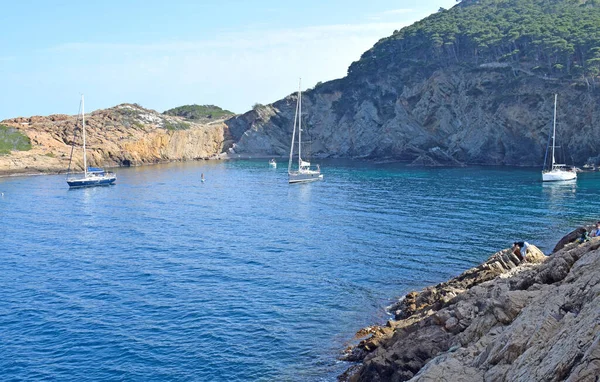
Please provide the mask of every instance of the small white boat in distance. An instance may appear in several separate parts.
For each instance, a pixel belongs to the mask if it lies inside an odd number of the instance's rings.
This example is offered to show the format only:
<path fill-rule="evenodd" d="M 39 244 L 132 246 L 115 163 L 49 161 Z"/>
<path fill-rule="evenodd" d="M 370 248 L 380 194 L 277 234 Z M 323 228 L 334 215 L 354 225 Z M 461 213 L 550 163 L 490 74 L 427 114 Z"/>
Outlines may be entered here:
<path fill-rule="evenodd" d="M 273 168 L 276 168 L 277 166 L 277 161 L 276 163 L 275 159 L 271 159 L 269 162 L 269 166 Z"/>
<path fill-rule="evenodd" d="M 555 93 L 554 112 L 553 127 L 552 140 L 552 144 L 551 165 L 549 169 L 542 171 L 542 177 L 544 182 L 549 181 L 562 181 L 573 180 L 577 178 L 577 175 L 575 170 L 569 168 L 564 164 L 557 164 L 555 160 L 555 148 L 557 147 L 555 143 L 556 133 L 556 120 L 557 100 L 557 96 Z M 546 151 L 548 152 L 549 146 Z"/>
<path fill-rule="evenodd" d="M 301 154 L 302 147 L 301 145 L 302 125 L 301 121 L 302 111 L 302 102 L 301 85 L 299 80 L 298 97 L 294 123 L 288 168 L 289 182 L 290 184 L 295 183 L 303 183 L 321 180 L 323 179 L 323 175 L 321 174 L 319 165 L 317 164 L 315 169 L 311 169 L 311 163 L 302 159 Z M 293 155 L 296 130 L 296 126 L 298 126 L 298 170 L 292 170 Z"/>

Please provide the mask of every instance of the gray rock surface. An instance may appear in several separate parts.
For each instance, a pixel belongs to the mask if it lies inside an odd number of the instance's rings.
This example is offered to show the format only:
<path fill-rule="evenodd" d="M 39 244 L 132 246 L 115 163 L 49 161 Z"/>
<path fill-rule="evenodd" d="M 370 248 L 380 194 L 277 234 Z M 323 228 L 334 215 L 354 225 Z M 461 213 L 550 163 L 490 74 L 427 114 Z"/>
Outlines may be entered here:
<path fill-rule="evenodd" d="M 399 320 L 388 323 L 386 330 L 372 330 L 372 337 L 362 342 L 351 353 L 349 359 L 363 361 L 339 378 L 348 381 L 597 381 L 600 372 L 600 237 L 582 244 L 571 242 L 539 264 L 516 265 L 507 250 L 497 253 L 485 263 L 446 283 L 407 295 L 397 307 Z"/>
<path fill-rule="evenodd" d="M 548 81 L 525 72 L 503 67 L 471 67 L 464 65 L 440 69 L 430 73 L 415 73 L 414 67 L 388 71 L 383 67 L 379 72 L 353 75 L 317 86 L 303 95 L 304 120 L 307 127 L 306 132 L 312 141 L 311 150 L 314 157 L 340 157 L 408 160 L 417 165 L 458 165 L 463 164 L 508 165 L 542 165 L 551 125 L 554 94 L 559 93 L 558 116 L 558 136 L 565 151 L 567 163 L 582 164 L 600 153 L 600 108 L 600 93 L 569 80 Z M 236 139 L 231 153 L 244 154 L 288 155 L 297 96 L 293 94 L 272 104 L 231 119 L 226 122 Z"/>

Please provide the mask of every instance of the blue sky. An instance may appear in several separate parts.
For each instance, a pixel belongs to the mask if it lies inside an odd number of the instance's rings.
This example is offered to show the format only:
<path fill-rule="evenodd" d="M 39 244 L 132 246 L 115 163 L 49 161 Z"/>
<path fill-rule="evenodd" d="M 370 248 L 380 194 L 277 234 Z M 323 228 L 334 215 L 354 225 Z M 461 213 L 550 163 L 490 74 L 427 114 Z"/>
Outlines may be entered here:
<path fill-rule="evenodd" d="M 391 1 L 387 0 L 363 0 L 329 1 L 305 0 L 301 2 L 273 1 L 197 0 L 147 1 L 67 1 L 1 0 L 0 20 L 3 31 L 0 36 L 0 120 L 20 116 L 77 113 L 80 93 L 86 94 L 86 111 L 109 107 L 125 102 L 136 103 L 161 112 L 169 108 L 186 104 L 214 104 L 239 113 L 249 110 L 254 103 L 271 103 L 294 91 L 299 77 L 303 77 L 303 88 L 312 87 L 317 82 L 343 77 L 350 63 L 356 60 L 379 39 L 436 11 L 441 7 L 450 8 L 456 0 Z"/>

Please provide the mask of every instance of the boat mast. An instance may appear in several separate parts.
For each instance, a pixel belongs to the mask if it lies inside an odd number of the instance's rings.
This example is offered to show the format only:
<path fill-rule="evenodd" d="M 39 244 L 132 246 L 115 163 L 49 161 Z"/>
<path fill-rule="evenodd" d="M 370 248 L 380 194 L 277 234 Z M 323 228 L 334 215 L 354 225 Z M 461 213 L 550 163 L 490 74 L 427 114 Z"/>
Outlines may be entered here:
<path fill-rule="evenodd" d="M 298 145 L 299 145 L 298 151 L 299 165 L 299 169 L 302 165 L 301 152 L 301 141 L 302 123 L 301 125 L 302 117 L 302 107 L 301 86 L 301 77 L 299 80 L 299 90 L 298 94 L 299 98 L 298 105 L 299 103 L 299 114 L 298 118 L 299 134 L 299 141 Z"/>
<path fill-rule="evenodd" d="M 555 144 L 556 124 L 557 103 L 557 94 L 555 94 L 554 111 L 553 125 L 552 146 L 552 165 L 551 170 L 553 170 L 555 165 Z"/>
<path fill-rule="evenodd" d="M 82 126 L 83 146 L 83 154 L 84 172 L 84 176 L 87 177 L 87 168 L 86 147 L 86 141 L 85 124 L 85 120 L 84 101 L 84 97 L 83 93 L 81 97 L 82 109 Z"/>
<path fill-rule="evenodd" d="M 298 100 L 296 105 L 294 121 L 293 128 L 293 133 L 291 145 L 290 152 L 288 167 L 288 173 L 290 173 L 293 159 L 293 154 L 295 137 L 296 129 L 296 124 L 298 116 L 298 111 L 300 95 L 300 91 L 299 89 L 298 96 Z"/>

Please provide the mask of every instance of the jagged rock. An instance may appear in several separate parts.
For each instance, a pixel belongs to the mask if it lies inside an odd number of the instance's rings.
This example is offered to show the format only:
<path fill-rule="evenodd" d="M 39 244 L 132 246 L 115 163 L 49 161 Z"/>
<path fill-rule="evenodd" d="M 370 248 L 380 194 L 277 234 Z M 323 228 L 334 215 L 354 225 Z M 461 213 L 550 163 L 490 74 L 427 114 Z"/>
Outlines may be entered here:
<path fill-rule="evenodd" d="M 361 349 L 362 361 L 339 378 L 345 381 L 480 381 L 597 381 L 600 369 L 600 237 L 582 244 L 574 243 L 558 251 L 544 261 L 536 248 L 527 253 L 527 263 L 516 265 L 508 250 L 498 252 L 482 265 L 466 272 L 454 279 L 418 293 L 410 292 L 400 304 L 400 320 L 392 324 L 393 333 L 378 339 L 379 347 L 371 353 Z M 443 302 L 443 294 L 450 288 L 464 290 L 451 300 Z M 421 307 L 409 311 L 407 305 Z"/>
<path fill-rule="evenodd" d="M 392 311 L 396 311 L 396 319 L 403 319 L 428 309 L 439 309 L 440 306 L 451 301 L 459 294 L 483 282 L 491 280 L 517 267 L 519 263 L 518 258 L 514 255 L 510 249 L 505 249 L 491 256 L 488 260 L 477 267 L 468 270 L 459 276 L 448 281 L 426 289 L 419 293 L 413 292 L 408 294 L 400 301 L 392 307 Z M 526 261 L 529 263 L 538 263 L 544 261 L 545 256 L 535 245 L 530 245 L 527 252 Z"/>

